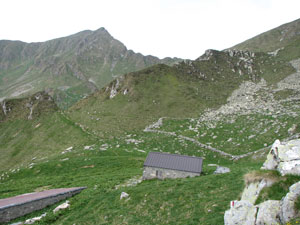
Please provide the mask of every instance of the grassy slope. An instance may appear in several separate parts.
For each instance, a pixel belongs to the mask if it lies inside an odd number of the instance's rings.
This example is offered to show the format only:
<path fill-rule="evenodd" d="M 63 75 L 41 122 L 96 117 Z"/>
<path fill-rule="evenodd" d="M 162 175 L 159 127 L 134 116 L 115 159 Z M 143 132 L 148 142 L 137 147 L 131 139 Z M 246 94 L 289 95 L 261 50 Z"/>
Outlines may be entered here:
<path fill-rule="evenodd" d="M 1 166 L 0 171 L 26 166 L 31 162 L 33 158 L 41 159 L 53 155 L 57 155 L 68 147 L 73 146 L 82 145 L 94 139 L 87 136 L 82 130 L 82 129 L 69 120 L 61 113 L 57 110 L 57 106 L 52 101 L 47 99 L 49 96 L 42 92 L 43 100 L 36 100 L 34 96 L 30 98 L 11 100 L 5 103 L 8 110 L 6 117 L 3 113 L 1 107 L 0 120 L 0 140 L 1 144 L 0 149 L 1 154 L 0 161 Z M 32 120 L 27 119 L 31 110 L 25 106 L 30 102 L 34 103 L 33 109 Z"/>
<path fill-rule="evenodd" d="M 269 31 L 263 33 L 246 41 L 239 44 L 233 47 L 232 48 L 244 50 L 249 50 L 257 52 L 262 52 L 260 51 L 268 52 L 273 51 L 280 48 L 285 47 L 295 40 L 299 39 L 300 25 L 300 19 L 288 23 L 280 26 Z"/>
<path fill-rule="evenodd" d="M 201 149 L 189 142 L 181 142 L 172 138 L 153 134 L 136 133 L 129 137 L 117 138 L 109 140 L 103 140 L 93 145 L 92 150 L 83 150 L 83 147 L 76 147 L 72 152 L 50 158 L 45 162 L 39 162 L 30 169 L 25 168 L 16 173 L 12 173 L 0 183 L 0 197 L 2 198 L 36 190 L 51 188 L 82 186 L 89 187 L 80 194 L 71 199 L 71 208 L 55 215 L 51 211 L 57 204 L 23 218 L 15 219 L 19 221 L 39 215 L 43 212 L 48 212 L 47 216 L 40 224 L 127 224 L 223 224 L 223 212 L 228 208 L 228 202 L 233 199 L 237 199 L 243 187 L 243 174 L 250 170 L 259 168 L 262 161 L 249 159 L 234 163 L 211 152 Z M 142 149 L 147 152 L 154 149 L 160 149 L 166 152 L 173 152 L 177 149 L 183 154 L 191 154 L 205 157 L 202 176 L 194 178 L 159 181 L 158 180 L 144 181 L 136 186 L 115 189 L 116 185 L 121 184 L 133 177 L 142 175 L 142 167 L 146 154 L 136 149 Z M 208 163 L 214 163 L 231 168 L 232 172 L 228 174 L 218 175 L 213 174 L 215 167 L 209 167 Z M 129 193 L 131 199 L 120 201 L 120 195 L 122 191 Z M 145 141 L 140 144 L 129 144 L 125 141 L 130 138 Z M 103 144 L 107 144 L 109 148 L 105 151 L 99 150 Z M 66 158 L 70 160 L 60 161 Z"/>

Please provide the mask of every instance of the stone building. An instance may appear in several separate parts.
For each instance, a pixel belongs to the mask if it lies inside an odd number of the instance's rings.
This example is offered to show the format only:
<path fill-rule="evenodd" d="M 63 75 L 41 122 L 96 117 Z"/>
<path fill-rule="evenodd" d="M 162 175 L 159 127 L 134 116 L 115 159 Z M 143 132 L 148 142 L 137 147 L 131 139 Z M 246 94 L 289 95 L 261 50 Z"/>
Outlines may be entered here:
<path fill-rule="evenodd" d="M 152 179 L 156 178 L 160 179 L 171 178 L 181 178 L 199 176 L 202 170 L 202 158 L 182 155 L 162 153 L 158 152 L 150 152 L 147 157 L 146 161 L 144 162 L 144 166 L 143 179 Z"/>

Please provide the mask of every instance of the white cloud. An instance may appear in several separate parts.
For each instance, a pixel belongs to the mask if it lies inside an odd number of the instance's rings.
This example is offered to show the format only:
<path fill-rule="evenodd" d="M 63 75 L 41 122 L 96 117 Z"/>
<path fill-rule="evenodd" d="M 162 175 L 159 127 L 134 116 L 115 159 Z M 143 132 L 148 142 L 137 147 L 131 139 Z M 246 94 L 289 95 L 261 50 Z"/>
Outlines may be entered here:
<path fill-rule="evenodd" d="M 43 41 L 72 34 L 87 29 L 93 30 L 104 27 L 117 39 L 124 43 L 127 47 L 143 54 L 150 54 L 161 57 L 174 56 L 193 59 L 203 54 L 204 50 L 210 48 L 222 50 L 284 23 L 297 19 L 299 15 L 300 1 L 296 0 L 218 0 L 129 0 L 125 1 L 119 0 L 43 0 L 11 0 L 0 2 L 1 11 L 0 16 L 1 26 L 0 39 L 20 40 L 29 42 L 38 41 Z"/>

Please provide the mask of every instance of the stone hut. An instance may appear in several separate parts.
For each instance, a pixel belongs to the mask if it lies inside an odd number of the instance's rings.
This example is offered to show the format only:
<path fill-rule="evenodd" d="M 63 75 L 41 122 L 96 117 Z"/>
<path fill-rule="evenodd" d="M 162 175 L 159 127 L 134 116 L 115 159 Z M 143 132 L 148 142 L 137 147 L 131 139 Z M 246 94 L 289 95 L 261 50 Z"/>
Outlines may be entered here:
<path fill-rule="evenodd" d="M 143 179 L 152 179 L 156 178 L 160 179 L 171 178 L 182 178 L 198 176 L 201 174 L 202 168 L 202 158 L 182 155 L 162 153 L 158 152 L 150 152 L 148 155 L 144 165 Z"/>

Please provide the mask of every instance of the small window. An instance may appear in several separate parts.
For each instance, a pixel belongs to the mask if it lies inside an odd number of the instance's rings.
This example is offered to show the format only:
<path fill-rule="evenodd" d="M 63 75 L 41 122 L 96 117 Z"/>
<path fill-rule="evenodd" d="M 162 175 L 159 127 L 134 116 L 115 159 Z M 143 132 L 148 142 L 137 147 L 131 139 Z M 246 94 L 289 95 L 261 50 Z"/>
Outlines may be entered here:
<path fill-rule="evenodd" d="M 156 177 L 158 177 L 159 172 L 160 171 L 156 170 Z"/>

